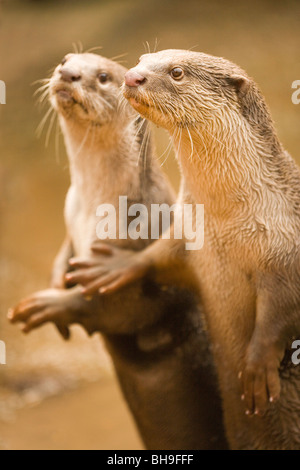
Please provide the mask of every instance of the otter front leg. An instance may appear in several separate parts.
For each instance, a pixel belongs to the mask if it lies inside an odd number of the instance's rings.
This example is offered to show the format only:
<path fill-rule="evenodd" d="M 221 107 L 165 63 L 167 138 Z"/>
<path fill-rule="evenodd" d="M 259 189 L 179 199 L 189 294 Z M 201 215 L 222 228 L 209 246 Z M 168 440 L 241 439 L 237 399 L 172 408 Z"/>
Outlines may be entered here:
<path fill-rule="evenodd" d="M 279 368 L 289 342 L 299 329 L 299 307 L 298 303 L 299 293 L 292 287 L 294 283 L 288 275 L 264 274 L 258 281 L 258 289 L 255 328 L 249 345 L 246 352 L 244 368 L 240 375 L 244 389 L 242 397 L 246 405 L 246 414 L 264 415 L 269 403 L 278 401 L 280 394 L 280 383 Z"/>
<path fill-rule="evenodd" d="M 244 369 L 241 374 L 243 385 L 243 394 L 241 399 L 245 401 L 246 409 L 246 414 L 250 416 L 254 414 L 260 416 L 264 415 L 269 403 L 274 403 L 279 399 L 280 393 L 280 382 L 279 371 L 280 363 L 283 358 L 285 348 L 278 342 L 272 341 L 267 338 L 267 332 L 263 333 L 263 329 L 258 326 L 255 330 L 247 350 Z"/>
<path fill-rule="evenodd" d="M 15 307 L 9 310 L 8 315 L 8 319 L 13 323 L 23 323 L 22 329 L 24 333 L 28 333 L 32 330 L 52 321 L 65 339 L 70 339 L 69 325 L 76 323 L 80 323 L 88 328 L 88 315 L 87 302 L 82 298 L 79 287 L 76 287 L 68 290 L 58 289 L 49 289 L 38 292 L 23 300 Z"/>
<path fill-rule="evenodd" d="M 65 275 L 69 269 L 69 261 L 73 254 L 73 248 L 71 240 L 69 236 L 67 235 L 55 259 L 53 266 L 50 285 L 52 288 L 63 289 L 65 286 Z"/>
<path fill-rule="evenodd" d="M 98 293 L 113 293 L 125 286 L 144 277 L 150 269 L 150 264 L 142 261 L 142 256 L 140 257 L 141 252 L 136 252 L 118 248 L 100 243 L 97 243 L 92 246 L 92 253 L 89 259 L 84 259 L 74 258 L 70 260 L 70 265 L 73 269 L 72 272 L 67 273 L 65 277 L 67 283 L 82 285 L 82 295 L 89 296 Z"/>
<path fill-rule="evenodd" d="M 74 270 L 66 275 L 66 282 L 74 283 L 83 285 L 83 295 L 89 295 L 99 292 L 102 294 L 111 294 L 117 292 L 122 288 L 143 278 L 151 272 L 156 282 L 165 285 L 171 285 L 192 290 L 198 293 L 199 289 L 195 276 L 186 260 L 184 245 L 183 240 L 172 239 L 160 239 L 153 243 L 142 251 L 136 252 L 122 249 L 101 243 L 97 242 L 93 245 L 90 259 L 73 259 L 69 262 Z"/>
<path fill-rule="evenodd" d="M 50 289 L 38 292 L 21 301 L 17 306 L 9 310 L 8 319 L 13 323 L 23 323 L 23 332 L 27 333 L 49 322 L 54 323 L 66 340 L 69 336 L 69 327 L 73 324 L 80 324 L 90 335 L 96 332 L 100 332 L 105 334 L 124 335 L 133 334 L 157 322 L 167 310 L 174 296 L 173 288 L 167 289 L 156 286 L 150 282 L 145 282 L 145 285 L 139 285 L 126 288 L 122 292 L 106 297 L 98 295 L 91 296 L 89 300 L 85 299 L 82 295 L 80 286 L 67 289 Z"/>

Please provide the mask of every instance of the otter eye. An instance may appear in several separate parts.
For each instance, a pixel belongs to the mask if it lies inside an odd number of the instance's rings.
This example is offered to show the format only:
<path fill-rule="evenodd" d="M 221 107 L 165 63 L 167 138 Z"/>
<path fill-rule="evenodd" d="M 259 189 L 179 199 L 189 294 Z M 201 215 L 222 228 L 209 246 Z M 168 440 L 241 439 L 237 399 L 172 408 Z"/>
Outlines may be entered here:
<path fill-rule="evenodd" d="M 173 79 L 178 80 L 182 79 L 184 75 L 184 71 L 181 68 L 177 67 L 173 69 L 172 69 L 170 73 Z"/>
<path fill-rule="evenodd" d="M 98 76 L 98 78 L 101 84 L 103 84 L 107 82 L 109 78 L 108 74 L 106 73 L 100 73 Z"/>
<path fill-rule="evenodd" d="M 65 56 L 61 62 L 62 67 L 64 64 L 65 66 L 66 61 L 67 63 L 67 59 Z"/>

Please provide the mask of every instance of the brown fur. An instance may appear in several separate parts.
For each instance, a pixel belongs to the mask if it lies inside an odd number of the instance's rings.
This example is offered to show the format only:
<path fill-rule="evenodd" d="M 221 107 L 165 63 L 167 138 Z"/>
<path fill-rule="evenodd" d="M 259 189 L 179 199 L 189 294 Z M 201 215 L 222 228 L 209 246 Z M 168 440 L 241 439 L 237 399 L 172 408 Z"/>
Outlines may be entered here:
<path fill-rule="evenodd" d="M 140 114 L 168 130 L 174 145 L 182 172 L 182 185 L 178 203 L 205 204 L 205 241 L 203 249 L 197 252 L 186 253 L 182 242 L 161 240 L 132 257 L 129 269 L 121 274 L 113 286 L 107 286 L 107 293 L 139 277 L 151 267 L 168 273 L 171 277 L 178 260 L 191 269 L 189 275 L 176 271 L 177 281 L 184 285 L 190 282 L 192 272 L 197 280 L 212 342 L 222 394 L 228 438 L 233 449 L 300 449 L 299 414 L 300 372 L 289 363 L 280 369 L 280 381 L 278 371 L 285 352 L 291 346 L 292 337 L 300 334 L 299 309 L 300 292 L 299 249 L 300 207 L 300 173 L 295 163 L 279 142 L 270 114 L 264 99 L 253 80 L 241 69 L 227 60 L 195 52 L 170 50 L 143 56 L 138 65 L 127 74 L 125 96 Z M 171 76 L 173 68 L 182 68 L 183 74 L 178 81 Z M 261 416 L 247 417 L 245 411 L 250 415 L 254 413 Z M 139 80 L 139 84 L 134 84 L 135 73 Z M 245 405 L 241 400 L 242 392 Z"/>

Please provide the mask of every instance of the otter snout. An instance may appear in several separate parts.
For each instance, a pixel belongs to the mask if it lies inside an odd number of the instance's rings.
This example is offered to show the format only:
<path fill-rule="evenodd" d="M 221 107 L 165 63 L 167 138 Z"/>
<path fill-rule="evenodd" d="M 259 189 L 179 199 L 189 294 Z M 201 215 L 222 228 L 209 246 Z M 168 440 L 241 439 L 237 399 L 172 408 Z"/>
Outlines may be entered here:
<path fill-rule="evenodd" d="M 131 87 L 137 87 L 145 83 L 146 79 L 146 78 L 135 70 L 134 69 L 130 69 L 125 75 L 125 85 Z"/>
<path fill-rule="evenodd" d="M 80 81 L 82 77 L 81 77 L 80 73 L 75 71 L 70 68 L 61 68 L 60 71 L 61 79 L 66 82 L 70 83 L 78 81 Z"/>

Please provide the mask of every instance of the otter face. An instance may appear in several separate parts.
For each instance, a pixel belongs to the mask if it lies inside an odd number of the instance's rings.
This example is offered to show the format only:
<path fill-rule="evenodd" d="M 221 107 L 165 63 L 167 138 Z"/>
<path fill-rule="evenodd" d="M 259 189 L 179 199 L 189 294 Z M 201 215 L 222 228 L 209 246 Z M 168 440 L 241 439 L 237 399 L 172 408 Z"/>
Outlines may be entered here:
<path fill-rule="evenodd" d="M 82 54 L 68 54 L 56 68 L 50 81 L 50 101 L 54 109 L 67 120 L 80 121 L 81 125 L 85 122 L 88 124 L 103 125 L 113 120 L 120 101 L 120 87 L 122 83 L 126 69 L 120 65 L 110 60 L 95 54 L 87 53 Z"/>
<path fill-rule="evenodd" d="M 240 115 L 240 95 L 246 93 L 250 82 L 245 73 L 235 65 L 224 59 L 210 56 L 201 53 L 177 50 L 167 50 L 156 53 L 143 55 L 137 66 L 127 72 L 125 76 L 124 94 L 136 111 L 156 124 L 170 130 L 176 128 L 190 128 L 214 124 L 227 118 L 223 110 L 229 106 L 236 116 Z"/>

